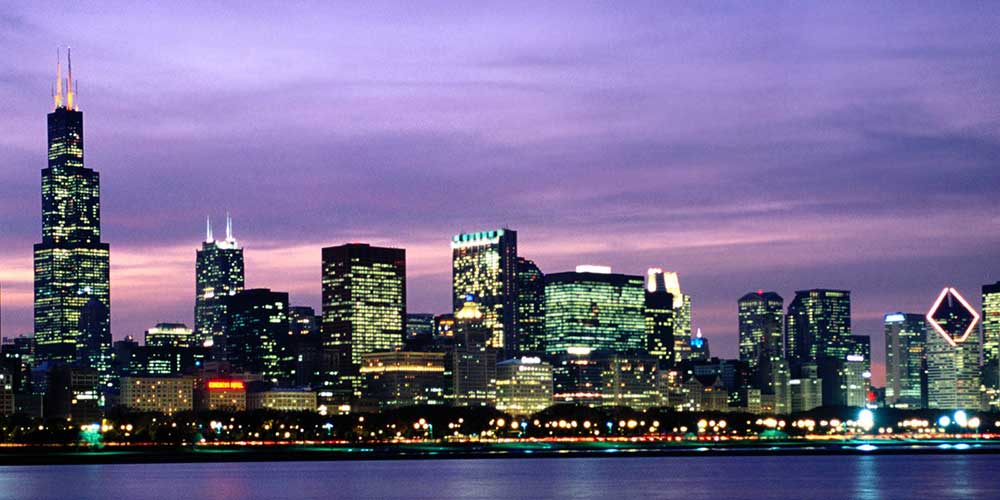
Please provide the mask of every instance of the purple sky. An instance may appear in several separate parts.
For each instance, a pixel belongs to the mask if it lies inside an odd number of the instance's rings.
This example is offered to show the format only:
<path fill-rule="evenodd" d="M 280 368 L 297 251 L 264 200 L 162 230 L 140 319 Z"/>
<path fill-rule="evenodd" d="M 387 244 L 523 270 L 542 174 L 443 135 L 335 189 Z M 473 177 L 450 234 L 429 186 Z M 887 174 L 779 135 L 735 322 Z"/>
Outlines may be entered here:
<path fill-rule="evenodd" d="M 1000 3 L 733 3 L 459 3 L 331 5 L 303 3 L 150 6 L 33 2 L 6 5 L 0 13 L 0 275 L 4 288 L 4 335 L 31 330 L 31 244 L 40 240 L 39 172 L 45 165 L 45 115 L 50 109 L 56 45 L 72 45 L 85 118 L 87 165 L 102 172 L 104 238 L 112 247 L 113 335 L 137 334 L 159 321 L 193 322 L 194 256 L 209 212 L 221 227 L 226 209 L 234 215 L 236 235 L 246 247 L 248 285 L 290 291 L 294 303 L 319 306 L 320 247 L 354 240 L 393 245 L 408 249 L 410 311 L 444 312 L 450 304 L 450 238 L 453 233 L 507 226 L 519 230 L 521 252 L 547 272 L 567 271 L 579 263 L 606 264 L 621 272 L 640 274 L 650 265 L 680 272 L 683 289 L 693 296 L 695 326 L 703 329 L 717 355 L 736 355 L 736 298 L 757 287 L 777 291 L 789 302 L 795 289 L 830 287 L 852 289 L 855 332 L 872 335 L 877 380 L 881 381 L 881 314 L 897 310 L 925 312 L 942 286 L 953 283 L 978 307 L 980 285 L 1000 279 L 1000 40 Z"/>

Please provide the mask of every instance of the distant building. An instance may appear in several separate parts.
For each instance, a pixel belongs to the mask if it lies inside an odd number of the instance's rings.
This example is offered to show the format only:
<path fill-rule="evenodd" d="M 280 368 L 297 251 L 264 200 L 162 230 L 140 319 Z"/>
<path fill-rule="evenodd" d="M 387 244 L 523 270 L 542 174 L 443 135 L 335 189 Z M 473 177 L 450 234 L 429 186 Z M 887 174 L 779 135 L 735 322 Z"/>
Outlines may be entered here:
<path fill-rule="evenodd" d="M 353 243 L 323 249 L 322 300 L 322 330 L 325 347 L 333 349 L 340 353 L 343 372 L 342 381 L 349 381 L 356 395 L 360 395 L 360 378 L 356 375 L 364 354 L 398 349 L 403 346 L 406 323 L 406 264 L 405 249 L 376 247 L 367 244 Z"/>
<path fill-rule="evenodd" d="M 644 350 L 646 344 L 645 295 L 642 277 L 611 273 L 610 269 L 593 266 L 578 266 L 577 271 L 550 274 L 546 276 L 545 297 L 545 346 L 547 354 L 556 355 L 579 349 L 620 353 L 634 353 Z"/>
<path fill-rule="evenodd" d="M 95 369 L 75 367 L 58 363 L 47 370 L 47 380 L 45 396 L 44 414 L 45 418 L 58 418 L 71 420 L 77 422 L 99 420 L 102 414 L 99 405 L 99 374 Z"/>
<path fill-rule="evenodd" d="M 700 329 L 698 329 L 697 334 L 690 339 L 690 352 L 689 359 L 693 361 L 706 361 L 711 358 L 711 354 L 709 342 L 707 338 L 703 337 Z"/>
<path fill-rule="evenodd" d="M 673 331 L 674 315 L 673 296 L 661 287 L 657 289 L 655 284 L 651 285 L 647 282 L 647 289 L 645 293 L 644 311 L 646 342 L 645 350 L 658 360 L 661 366 L 670 367 L 675 365 L 674 352 L 674 342 Z"/>
<path fill-rule="evenodd" d="M 247 410 L 259 410 L 263 409 L 287 412 L 317 412 L 317 392 L 301 389 L 273 388 L 267 390 L 247 392 L 246 397 Z"/>
<path fill-rule="evenodd" d="M 170 415 L 177 412 L 193 410 L 194 395 L 194 380 L 190 377 L 123 377 L 121 381 L 120 405 L 131 411 L 142 412 L 157 412 Z"/>
<path fill-rule="evenodd" d="M 290 375 L 281 368 L 278 342 L 289 335 L 288 310 L 288 294 L 284 292 L 274 292 L 269 289 L 249 289 L 228 297 L 224 301 L 226 322 L 225 333 L 226 358 L 232 365 L 234 370 L 260 374 L 266 379 L 272 381 L 287 380 Z"/>
<path fill-rule="evenodd" d="M 407 313 L 406 318 L 406 331 L 404 341 L 404 345 L 407 350 L 419 350 L 424 349 L 433 344 L 435 329 L 434 314 L 428 313 Z"/>
<path fill-rule="evenodd" d="M 534 262 L 518 256 L 517 273 L 517 315 L 516 322 L 518 330 L 517 336 L 519 353 L 511 354 L 527 354 L 536 356 L 544 353 L 544 328 L 545 312 L 544 308 L 545 276 Z"/>
<path fill-rule="evenodd" d="M 195 394 L 196 410 L 206 410 L 236 412 L 247 410 L 247 398 L 246 381 L 235 378 L 209 378 L 201 382 L 196 389 Z"/>
<path fill-rule="evenodd" d="M 498 349 L 489 347 L 490 329 L 485 322 L 485 316 L 471 296 L 461 309 L 455 313 L 455 332 L 454 345 L 450 352 L 446 370 L 452 373 L 451 395 L 453 406 L 495 406 L 496 396 L 496 376 Z"/>
<path fill-rule="evenodd" d="M 212 230 L 211 221 L 207 221 L 206 238 L 196 256 L 195 341 L 200 344 L 216 345 L 219 352 L 223 351 L 225 320 L 225 306 L 224 299 L 242 292 L 245 286 L 244 251 L 233 236 L 231 219 L 227 214 L 226 223 L 226 238 L 222 241 L 215 240 Z"/>
<path fill-rule="evenodd" d="M 83 114 L 74 101 L 72 69 L 70 62 L 68 85 L 64 97 L 62 79 L 58 80 L 53 111 L 47 115 L 48 165 L 41 173 L 41 205 L 42 241 L 34 245 L 34 338 L 36 345 L 35 360 L 39 363 L 77 363 L 95 370 L 106 382 L 107 374 L 103 359 L 110 347 L 110 305 L 109 244 L 101 242 L 100 173 L 85 166 Z M 83 318 L 86 307 L 91 300 L 99 301 L 101 308 L 90 307 L 89 318 Z"/>
<path fill-rule="evenodd" d="M 814 289 L 810 290 L 797 291 L 794 299 L 789 305 L 785 325 L 787 354 L 795 366 L 825 358 L 844 360 L 848 352 L 850 343 L 851 323 L 850 291 L 841 290 Z"/>
<path fill-rule="evenodd" d="M 552 405 L 553 401 L 553 371 L 551 365 L 542 361 L 538 358 L 522 357 L 501 362 L 497 364 L 496 388 L 496 409 L 515 415 L 529 415 L 542 410 Z"/>
<path fill-rule="evenodd" d="M 822 380 L 815 376 L 808 376 L 790 380 L 790 388 L 791 412 L 795 413 L 799 412 L 808 411 L 823 406 L 822 387 Z"/>
<path fill-rule="evenodd" d="M 502 350 L 507 357 L 515 355 L 519 350 L 517 337 L 518 297 L 517 232 L 506 228 L 494 230 L 454 235 L 451 242 L 452 256 L 453 311 L 463 309 L 468 294 L 474 296 L 483 314 L 483 325 L 490 333 L 487 341 L 489 347 Z"/>
<path fill-rule="evenodd" d="M 312 307 L 300 306 L 289 307 L 289 335 L 283 340 L 278 342 L 280 357 L 281 370 L 287 378 L 286 383 L 291 386 L 298 387 L 321 387 L 326 353 L 324 349 L 320 329 L 321 320 Z"/>
<path fill-rule="evenodd" d="M 13 414 L 15 412 L 14 393 L 14 389 L 13 378 L 6 372 L 0 369 L 0 415 L 4 416 Z"/>
<path fill-rule="evenodd" d="M 603 376 L 605 369 L 605 358 L 613 353 L 604 353 L 594 352 L 588 348 L 573 348 L 562 353 L 552 356 L 554 385 L 553 398 L 555 403 L 568 403 L 593 407 L 601 406 L 603 401 Z"/>
<path fill-rule="evenodd" d="M 360 407 L 370 410 L 389 409 L 417 405 L 440 405 L 445 403 L 444 382 L 444 362 L 445 354 L 440 352 L 391 351 L 363 354 L 360 372 L 362 379 L 362 402 Z"/>
<path fill-rule="evenodd" d="M 200 345 L 195 339 L 193 331 L 185 325 L 180 323 L 160 323 L 146 331 L 144 340 L 146 346 L 188 348 L 193 346 Z"/>
<path fill-rule="evenodd" d="M 783 299 L 778 293 L 760 290 L 746 294 L 738 300 L 739 335 L 739 356 L 742 361 L 746 362 L 755 375 L 758 376 L 758 367 L 764 358 L 769 358 L 773 362 L 774 358 L 784 357 L 783 336 Z M 767 380 L 769 374 L 761 374 L 759 380 Z"/>
<path fill-rule="evenodd" d="M 110 329 L 110 313 L 104 303 L 97 298 L 91 297 L 81 309 L 79 319 L 80 342 L 77 346 L 78 363 L 85 367 L 89 367 L 97 372 L 99 383 L 99 406 L 104 406 L 103 390 L 111 384 L 111 349 L 112 341 Z"/>
<path fill-rule="evenodd" d="M 601 377 L 602 381 L 601 392 L 602 406 L 625 406 L 634 409 L 643 409 L 662 406 L 662 399 L 659 381 L 658 360 L 652 357 L 644 356 L 620 356 L 616 355 L 605 359 Z"/>
<path fill-rule="evenodd" d="M 990 285 L 983 285 L 982 290 L 982 310 L 983 354 L 983 384 L 989 394 L 991 406 L 995 409 L 1000 409 L 1000 281 Z"/>
<path fill-rule="evenodd" d="M 683 293 L 680 287 L 678 272 L 666 272 L 658 268 L 650 268 L 647 272 L 647 292 L 654 292 L 664 291 L 672 296 L 673 302 L 673 309 L 672 330 L 674 342 L 673 354 L 675 365 L 689 359 L 692 334 L 691 309 L 691 297 Z"/>
<path fill-rule="evenodd" d="M 979 315 L 954 288 L 944 288 L 925 318 L 932 329 L 927 334 L 928 407 L 934 409 L 956 409 L 977 410 L 981 407 L 979 366 L 980 342 L 975 330 L 979 320 Z"/>

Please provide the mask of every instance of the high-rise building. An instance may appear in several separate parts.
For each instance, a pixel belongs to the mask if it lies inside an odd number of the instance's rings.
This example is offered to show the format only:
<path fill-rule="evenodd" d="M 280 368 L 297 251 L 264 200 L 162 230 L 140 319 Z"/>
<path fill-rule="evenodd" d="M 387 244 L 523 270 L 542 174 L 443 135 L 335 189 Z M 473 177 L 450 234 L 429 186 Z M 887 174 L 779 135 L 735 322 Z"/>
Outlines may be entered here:
<path fill-rule="evenodd" d="M 674 344 L 673 348 L 674 364 L 679 363 L 690 358 L 691 349 L 692 328 L 691 307 L 691 297 L 682 293 L 679 282 L 679 275 L 675 272 L 666 272 L 658 268 L 649 268 L 647 272 L 647 292 L 654 292 L 664 291 L 672 295 L 673 305 L 673 322 L 672 329 Z"/>
<path fill-rule="evenodd" d="M 886 381 L 885 392 L 886 404 L 892 407 L 907 409 L 918 409 L 926 407 L 927 388 L 926 371 L 926 345 L 927 325 L 925 315 L 899 312 L 884 315 L 886 351 Z"/>
<path fill-rule="evenodd" d="M 545 288 L 544 275 L 533 261 L 518 256 L 517 263 L 517 291 L 518 295 L 517 310 L 518 346 L 520 353 L 537 355 L 544 352 L 544 294 Z"/>
<path fill-rule="evenodd" d="M 648 354 L 656 358 L 662 367 L 671 367 L 675 364 L 674 355 L 674 340 L 673 335 L 674 317 L 673 296 L 662 287 L 658 288 L 655 283 L 647 283 L 647 288 L 645 293 L 644 310 L 646 344 L 645 348 Z"/>
<path fill-rule="evenodd" d="M 362 408 L 371 410 L 388 409 L 417 405 L 440 405 L 445 403 L 444 385 L 445 353 L 434 352 L 392 351 L 388 352 L 367 353 L 362 355 L 363 365 L 359 368 L 362 379 Z"/>
<path fill-rule="evenodd" d="M 490 231 L 455 235 L 451 241 L 452 257 L 453 311 L 458 311 L 463 307 L 468 295 L 473 295 L 484 316 L 484 326 L 490 330 L 489 346 L 503 350 L 508 358 L 519 352 L 517 334 L 518 299 L 517 232 L 509 229 L 499 229 Z"/>
<path fill-rule="evenodd" d="M 79 326 L 82 341 L 78 347 L 78 358 L 85 366 L 93 369 L 97 372 L 101 394 L 100 404 L 104 407 L 104 388 L 108 388 L 112 378 L 111 367 L 112 354 L 111 349 L 112 340 L 109 321 L 110 317 L 106 306 L 98 299 L 92 296 L 80 311 Z"/>
<path fill-rule="evenodd" d="M 658 360 L 652 357 L 644 356 L 620 356 L 616 355 L 605 359 L 601 376 L 602 382 L 601 393 L 602 405 L 607 406 L 625 406 L 635 409 L 644 409 L 663 405 L 659 382 L 660 377 L 658 366 Z"/>
<path fill-rule="evenodd" d="M 496 374 L 498 349 L 489 346 L 489 339 L 493 332 L 485 323 L 486 316 L 470 294 L 461 309 L 455 312 L 455 332 L 453 345 L 446 361 L 445 371 L 453 374 L 450 387 L 452 402 L 454 406 L 494 406 L 496 399 Z"/>
<path fill-rule="evenodd" d="M 283 370 L 289 373 L 288 383 L 297 387 L 316 386 L 321 385 L 323 368 L 323 358 L 324 354 L 320 329 L 321 320 L 312 307 L 302 306 L 291 306 L 289 310 L 289 334 L 284 341 L 278 342 Z"/>
<path fill-rule="evenodd" d="M 227 213 L 226 226 L 226 238 L 222 241 L 215 241 L 210 220 L 206 223 L 206 238 L 197 254 L 196 264 L 195 332 L 198 343 L 217 346 L 217 351 L 224 351 L 225 347 L 221 345 L 225 328 L 224 319 L 226 314 L 224 299 L 243 291 L 245 284 L 244 253 L 233 235 L 231 219 Z"/>
<path fill-rule="evenodd" d="M 76 107 L 71 62 L 64 94 L 61 61 L 57 65 L 57 89 L 54 110 L 48 114 L 48 165 L 41 174 L 42 242 L 34 245 L 34 333 L 36 345 L 36 361 L 99 363 L 100 355 L 87 348 L 97 346 L 99 351 L 106 352 L 111 346 L 105 344 L 105 326 L 110 324 L 109 246 L 101 241 L 99 173 L 84 166 L 83 113 Z M 99 312 L 104 318 L 88 318 L 87 326 L 99 326 L 90 332 L 81 331 L 81 312 L 91 299 L 99 300 L 103 307 Z M 91 332 L 103 336 L 99 341 L 86 338 Z"/>
<path fill-rule="evenodd" d="M 935 409 L 956 409 L 977 410 L 981 407 L 979 367 L 980 339 L 975 333 L 980 316 L 954 288 L 944 288 L 925 317 L 931 328 L 927 333 L 927 357 L 928 407 Z"/>
<path fill-rule="evenodd" d="M 784 352 L 783 343 L 783 298 L 775 292 L 766 292 L 761 290 L 741 296 L 738 302 L 739 334 L 739 357 L 755 372 L 764 357 L 782 357 Z"/>
<path fill-rule="evenodd" d="M 349 377 L 356 395 L 360 395 L 360 381 L 356 372 L 362 362 L 362 354 L 395 350 L 403 346 L 406 321 L 406 274 L 405 249 L 375 247 L 367 244 L 353 243 L 322 249 L 322 334 L 325 347 L 337 350 L 341 360 L 341 378 Z"/>
<path fill-rule="evenodd" d="M 694 336 L 690 339 L 690 350 L 689 359 L 693 361 L 707 361 L 711 358 L 711 354 L 709 340 L 703 336 L 700 327 Z"/>
<path fill-rule="evenodd" d="M 405 340 L 407 347 L 414 345 L 428 345 L 433 341 L 434 333 L 434 314 L 430 313 L 407 313 L 406 317 Z"/>
<path fill-rule="evenodd" d="M 614 353 L 632 353 L 643 351 L 646 345 L 645 294 L 642 277 L 611 273 L 610 268 L 595 266 L 578 266 L 575 272 L 554 273 L 546 276 L 545 297 L 545 348 L 547 354 L 554 355 L 581 349 Z"/>
<path fill-rule="evenodd" d="M 282 370 L 279 353 L 279 343 L 285 337 L 289 336 L 288 309 L 288 294 L 284 292 L 274 292 L 269 289 L 248 289 L 224 299 L 225 315 L 225 335 L 226 357 L 234 370 L 262 375 L 266 379 L 273 382 L 286 380 L 289 375 Z"/>
<path fill-rule="evenodd" d="M 785 323 L 786 353 L 793 363 L 793 370 L 798 365 L 824 358 L 844 360 L 849 351 L 851 328 L 850 292 L 841 290 L 811 289 L 811 290 L 797 291 L 795 297 L 789 305 Z"/>
<path fill-rule="evenodd" d="M 1000 281 L 990 285 L 983 285 L 982 290 L 982 312 L 983 350 L 983 384 L 992 394 L 991 403 L 995 406 L 1000 406 Z"/>

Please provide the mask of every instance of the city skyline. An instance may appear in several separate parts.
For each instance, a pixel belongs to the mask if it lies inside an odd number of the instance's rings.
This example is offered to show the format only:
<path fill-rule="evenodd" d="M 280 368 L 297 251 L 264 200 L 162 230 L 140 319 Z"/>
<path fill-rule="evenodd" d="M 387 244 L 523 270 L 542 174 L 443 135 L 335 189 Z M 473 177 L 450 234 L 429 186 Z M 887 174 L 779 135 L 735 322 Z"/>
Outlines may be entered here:
<path fill-rule="evenodd" d="M 941 286 L 955 286 L 979 308 L 978 287 L 996 281 L 997 224 L 991 215 L 997 146 L 987 132 L 989 112 L 969 109 L 977 102 L 958 93 L 966 87 L 944 79 L 937 95 L 962 108 L 961 116 L 950 116 L 919 95 L 917 110 L 902 111 L 904 102 L 885 104 L 854 122 L 836 105 L 816 132 L 829 137 L 790 140 L 796 148 L 819 143 L 819 153 L 799 149 L 787 156 L 748 144 L 729 145 L 758 159 L 726 170 L 709 131 L 701 138 L 689 135 L 710 122 L 671 126 L 662 138 L 642 135 L 625 141 L 613 130 L 595 130 L 589 120 L 571 127 L 565 117 L 581 110 L 588 91 L 607 96 L 622 109 L 603 103 L 625 132 L 640 132 L 642 127 L 627 122 L 629 112 L 643 115 L 626 97 L 678 104 L 677 97 L 629 87 L 628 82 L 586 78 L 589 65 L 614 66 L 610 60 L 580 61 L 588 53 L 571 46 L 536 59 L 523 55 L 481 70 L 498 73 L 486 93 L 472 95 L 473 102 L 499 104 L 508 91 L 513 110 L 494 119 L 479 118 L 445 97 L 462 126 L 448 126 L 447 113 L 429 116 L 430 127 L 421 129 L 421 122 L 378 123 L 393 115 L 387 109 L 365 109 L 379 98 L 401 105 L 405 117 L 441 97 L 436 89 L 457 85 L 474 92 L 476 71 L 462 72 L 463 81 L 410 81 L 342 82 L 378 68 L 326 69 L 319 76 L 344 92 L 325 104 L 352 104 L 362 124 L 338 123 L 312 133 L 280 135 L 282 119 L 306 125 L 321 118 L 306 108 L 281 109 L 273 87 L 309 87 L 307 76 L 291 71 L 286 81 L 223 80 L 276 125 L 254 121 L 250 163 L 218 161 L 236 151 L 224 145 L 226 131 L 205 128 L 228 101 L 207 112 L 191 108 L 188 99 L 203 103 L 231 91 L 208 81 L 214 70 L 143 50 L 147 40 L 131 51 L 114 49 L 89 26 L 86 32 L 47 33 L 41 19 L 15 13 L 4 17 L 2 36 L 17 43 L 12 80 L 0 88 L 0 99 L 12 105 L 0 160 L 0 210 L 4 215 L 0 276 L 4 289 L 4 335 L 31 333 L 31 245 L 38 237 L 37 175 L 44 162 L 44 120 L 54 64 L 44 64 L 55 39 L 73 39 L 82 91 L 77 102 L 86 111 L 88 166 L 102 172 L 102 239 L 116 247 L 111 257 L 114 302 L 112 328 L 115 338 L 139 334 L 160 322 L 180 321 L 192 326 L 194 261 L 204 215 L 224 207 L 234 212 L 246 250 L 247 287 L 291 292 L 291 303 L 319 307 L 320 248 L 355 241 L 407 249 L 408 312 L 450 311 L 449 239 L 458 232 L 508 226 L 520 232 L 519 250 L 547 273 L 570 271 L 578 264 L 608 264 L 617 272 L 641 276 L 648 267 L 662 265 L 681 274 L 686 294 L 693 296 L 693 327 L 703 329 L 718 356 L 736 357 L 737 298 L 760 287 L 792 298 L 796 289 L 831 288 L 851 290 L 854 333 L 873 336 L 873 364 L 881 365 L 882 316 L 892 311 L 926 313 Z M 529 107 L 550 82 L 548 72 L 585 80 L 557 109 L 541 108 L 538 128 L 552 127 L 538 137 L 521 137 L 516 122 L 531 115 Z M 972 63 L 908 59 L 905 54 L 875 54 L 879 61 L 896 60 L 909 70 L 956 69 L 979 86 L 997 82 L 997 75 Z M 798 177 L 787 193 L 759 197 L 765 182 L 746 169 L 773 161 L 782 164 L 770 172 Z M 501 175 L 501 185 L 515 195 L 482 204 L 474 187 L 484 172 L 522 163 Z M 291 153 L 331 139 L 335 150 L 349 158 L 338 164 L 329 156 L 318 170 Z M 261 54 L 235 52 L 258 71 L 283 60 L 280 49 L 301 46 L 286 41 Z M 617 146 L 597 161 L 566 149 L 595 135 Z M 150 131 L 136 125 L 138 102 L 147 102 L 158 114 Z M 841 144 L 836 133 L 868 135 L 842 155 L 823 149 Z M 601 170 L 628 163 L 640 165 L 621 173 L 623 185 L 609 186 Z M 678 76 L 678 86 L 690 90 L 719 66 Z M 801 172 L 816 162 L 829 167 L 856 161 L 867 166 L 838 172 Z M 459 159 L 432 171 L 414 151 Z M 795 79 L 782 97 L 811 90 L 830 98 L 824 90 Z M 296 190 L 317 195 L 343 179 L 347 183 L 329 193 L 332 200 L 306 201 Z M 628 46 L 625 66 L 634 68 L 649 49 Z M 164 83 L 188 72 L 198 75 L 186 91 Z M 724 111 L 762 112 L 756 107 L 723 100 Z M 821 184 L 854 181 L 852 188 L 820 194 Z M 705 106 L 688 111 L 708 122 L 722 116 Z M 920 148 L 943 165 L 930 165 L 905 149 Z M 768 116 L 767 126 L 788 133 L 780 117 Z M 156 88 L 162 101 L 150 100 L 139 88 Z M 768 69 L 733 68 L 759 78 Z M 946 173 L 953 173 L 943 184 L 923 185 Z M 511 68 L 531 69 L 521 83 Z M 424 62 L 440 71 L 447 57 Z M 224 46 L 208 44 L 209 52 L 222 57 Z M 655 117 L 636 116 L 641 123 L 657 124 Z M 744 119 L 729 125 L 747 132 Z M 42 33 L 28 35 L 26 28 L 38 25 Z M 194 29 L 195 39 L 208 37 L 207 31 Z M 463 54 L 475 61 L 492 54 Z M 422 202 L 439 191 L 440 202 Z M 882 124 L 886 116 L 906 122 Z M 437 41 L 411 34 L 427 45 Z M 977 49 L 996 48 L 995 39 Z M 568 186 L 559 175 L 576 177 Z M 648 86 L 664 78 L 641 79 Z"/>

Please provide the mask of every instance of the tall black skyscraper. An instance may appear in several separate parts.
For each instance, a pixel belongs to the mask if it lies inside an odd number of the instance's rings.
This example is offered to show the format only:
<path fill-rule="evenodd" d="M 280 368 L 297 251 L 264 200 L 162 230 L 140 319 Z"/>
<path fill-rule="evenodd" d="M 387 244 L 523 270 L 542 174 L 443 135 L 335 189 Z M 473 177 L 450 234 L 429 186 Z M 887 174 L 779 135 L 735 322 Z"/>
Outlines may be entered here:
<path fill-rule="evenodd" d="M 234 369 L 263 375 L 265 379 L 275 382 L 283 382 L 290 378 L 281 365 L 279 342 L 285 342 L 290 335 L 288 309 L 288 294 L 283 292 L 274 292 L 268 289 L 249 289 L 223 299 L 225 306 L 225 335 L 226 357 Z"/>
<path fill-rule="evenodd" d="M 102 318 L 85 318 L 87 325 L 110 325 L 109 245 L 101 242 L 99 173 L 84 166 L 83 113 L 76 107 L 71 63 L 69 59 L 69 76 L 65 82 L 65 94 L 60 62 L 57 66 L 57 89 L 55 93 L 55 108 L 48 116 L 48 167 L 42 170 L 41 181 L 42 211 L 42 241 L 34 246 L 34 327 L 37 361 L 80 362 L 89 365 L 94 358 L 85 354 L 87 346 L 98 344 L 98 351 L 109 351 L 104 334 L 100 340 L 89 339 L 81 327 L 81 312 L 91 299 L 97 299 L 104 306 L 93 311 Z"/>
<path fill-rule="evenodd" d="M 786 337 L 786 353 L 795 365 L 825 359 L 844 360 L 849 353 L 851 344 L 851 321 L 850 292 L 841 290 L 811 289 L 813 290 L 797 291 L 794 299 L 789 305 L 785 323 Z"/>
<path fill-rule="evenodd" d="M 199 344 L 210 340 L 213 345 L 217 344 L 217 351 L 221 352 L 224 348 L 221 343 L 224 339 L 225 298 L 243 291 L 245 284 L 244 257 L 243 250 L 233 236 L 231 219 L 227 213 L 226 228 L 226 238 L 222 241 L 215 241 L 211 225 L 211 220 L 207 221 L 206 238 L 201 249 L 197 251 L 196 268 L 195 334 Z"/>
<path fill-rule="evenodd" d="M 518 295 L 517 308 L 518 312 L 517 323 L 517 346 L 520 353 L 539 354 L 544 352 L 544 322 L 545 318 L 544 303 L 545 284 L 544 275 L 534 262 L 518 256 L 517 263 L 517 290 Z"/>

